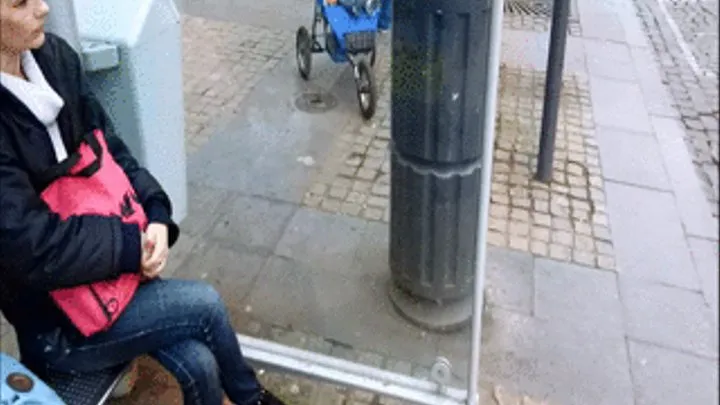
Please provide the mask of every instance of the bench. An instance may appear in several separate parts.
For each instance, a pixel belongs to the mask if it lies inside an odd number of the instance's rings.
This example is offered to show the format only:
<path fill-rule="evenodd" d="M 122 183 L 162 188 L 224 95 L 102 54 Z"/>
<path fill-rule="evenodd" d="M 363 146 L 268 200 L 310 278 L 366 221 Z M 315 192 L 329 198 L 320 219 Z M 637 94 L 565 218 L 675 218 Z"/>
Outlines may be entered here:
<path fill-rule="evenodd" d="M 67 405 L 102 405 L 106 403 L 124 375 L 130 364 L 124 364 L 119 366 L 93 373 L 75 373 L 71 374 L 54 371 L 45 376 L 44 381 Z M 46 396 L 47 387 L 43 388 L 36 383 L 34 387 L 31 383 L 28 391 L 27 385 L 21 385 L 21 390 L 12 396 L 20 395 L 29 399 L 37 400 Z M 26 374 L 28 372 L 21 364 L 10 357 L 5 357 L 4 360 L 11 369 L 5 370 L 8 374 L 14 370 L 16 375 L 24 375 L 32 380 L 32 377 Z M 11 389 L 9 375 L 7 385 L 2 385 L 3 390 Z M 0 398 L 0 403 L 4 404 L 4 398 Z M 11 398 L 9 403 L 14 403 Z"/>
<path fill-rule="evenodd" d="M 124 364 L 119 366 L 91 373 L 87 373 L 69 374 L 55 371 L 45 376 L 45 382 L 69 405 L 102 405 L 106 403 L 122 378 L 125 372 L 128 368 L 130 364 Z"/>

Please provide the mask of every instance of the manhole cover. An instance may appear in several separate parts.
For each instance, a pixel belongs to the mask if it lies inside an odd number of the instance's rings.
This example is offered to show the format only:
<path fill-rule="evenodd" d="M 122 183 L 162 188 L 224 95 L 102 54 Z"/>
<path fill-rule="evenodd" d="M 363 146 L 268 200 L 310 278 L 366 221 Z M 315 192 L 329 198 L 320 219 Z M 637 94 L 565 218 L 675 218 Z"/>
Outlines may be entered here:
<path fill-rule="evenodd" d="M 301 111 L 312 113 L 320 113 L 325 112 L 333 108 L 337 105 L 337 99 L 328 93 L 316 92 L 308 92 L 300 95 L 295 101 L 295 106 Z"/>

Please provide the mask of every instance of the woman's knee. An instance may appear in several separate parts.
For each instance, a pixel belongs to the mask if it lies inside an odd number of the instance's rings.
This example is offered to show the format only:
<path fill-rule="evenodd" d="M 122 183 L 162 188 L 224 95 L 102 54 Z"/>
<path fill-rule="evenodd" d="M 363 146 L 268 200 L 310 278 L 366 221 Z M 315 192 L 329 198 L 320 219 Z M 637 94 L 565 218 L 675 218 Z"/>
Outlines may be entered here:
<path fill-rule="evenodd" d="M 184 292 L 183 290 L 184 299 L 193 305 L 201 307 L 206 311 L 225 311 L 225 305 L 221 296 L 217 290 L 209 283 L 202 281 L 188 281 Z"/>

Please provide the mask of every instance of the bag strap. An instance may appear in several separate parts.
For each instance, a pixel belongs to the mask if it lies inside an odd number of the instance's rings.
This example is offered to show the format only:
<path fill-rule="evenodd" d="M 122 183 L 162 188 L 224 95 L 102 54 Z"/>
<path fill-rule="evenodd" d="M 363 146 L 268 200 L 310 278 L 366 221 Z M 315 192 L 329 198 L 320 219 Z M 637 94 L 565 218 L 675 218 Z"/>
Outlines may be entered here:
<path fill-rule="evenodd" d="M 91 177 L 101 169 L 103 154 L 103 150 L 95 134 L 95 131 L 89 131 L 83 138 L 78 149 L 71 154 L 68 158 L 57 164 L 52 166 L 40 175 L 43 190 L 56 180 L 62 177 Z M 95 155 L 95 159 L 89 164 L 79 171 L 73 172 L 73 168 L 78 164 L 81 158 L 80 147 L 84 141 L 89 146 Z"/>

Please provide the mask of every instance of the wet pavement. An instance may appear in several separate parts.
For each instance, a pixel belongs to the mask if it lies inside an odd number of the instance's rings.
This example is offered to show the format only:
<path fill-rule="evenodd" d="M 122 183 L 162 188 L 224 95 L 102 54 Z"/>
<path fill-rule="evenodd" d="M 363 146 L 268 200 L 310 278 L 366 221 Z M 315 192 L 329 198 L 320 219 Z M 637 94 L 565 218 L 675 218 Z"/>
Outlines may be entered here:
<path fill-rule="evenodd" d="M 653 54 L 653 48 L 631 3 L 577 1 L 581 31 L 569 39 L 556 171 L 549 187 L 532 180 L 547 31 L 505 31 L 491 214 L 492 239 L 488 259 L 480 386 L 484 404 L 642 405 L 713 404 L 718 402 L 718 227 L 686 143 L 687 130 Z M 388 251 L 386 151 L 389 128 L 388 54 L 384 47 L 377 71 L 383 95 L 377 117 L 367 124 L 360 119 L 351 73 L 316 55 L 310 83 L 298 78 L 293 55 L 279 38 L 292 43 L 297 22 L 310 5 L 280 0 L 243 9 L 238 4 L 221 0 L 186 3 L 185 11 L 204 17 L 189 17 L 194 35 L 186 40 L 186 77 L 200 78 L 205 49 L 191 38 L 211 41 L 201 27 L 210 27 L 218 43 L 235 43 L 252 61 L 253 74 L 231 83 L 243 96 L 228 95 L 232 107 L 222 111 L 210 100 L 224 95 L 185 84 L 210 119 L 187 138 L 200 137 L 189 157 L 189 213 L 166 274 L 212 283 L 222 294 L 238 332 L 423 378 L 438 354 L 453 363 L 453 385 L 465 386 L 470 331 L 439 335 L 419 330 L 397 315 L 387 297 Z M 397 404 L 390 399 L 276 372 L 262 372 L 262 379 L 292 405 Z M 140 360 L 141 381 L 132 394 L 115 404 L 180 404 L 181 397 L 173 380 L 149 359 Z M 298 111 L 294 101 L 305 92 L 326 92 L 337 100 L 335 107 L 321 114 Z M 226 74 L 236 74 L 228 51 L 213 63 L 226 73 L 213 79 L 220 88 Z M 13 339 L 8 327 L 3 327 L 3 351 Z M 273 18 L 270 8 L 280 8 Z"/>

